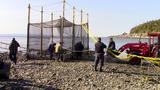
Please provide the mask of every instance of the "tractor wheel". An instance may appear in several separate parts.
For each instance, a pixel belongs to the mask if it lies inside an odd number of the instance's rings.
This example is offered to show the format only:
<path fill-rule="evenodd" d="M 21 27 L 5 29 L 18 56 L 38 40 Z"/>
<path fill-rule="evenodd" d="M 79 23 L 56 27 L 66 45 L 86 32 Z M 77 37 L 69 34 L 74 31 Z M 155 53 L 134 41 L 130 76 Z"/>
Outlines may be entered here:
<path fill-rule="evenodd" d="M 132 65 L 140 65 L 141 63 L 141 59 L 137 57 L 133 57 L 130 61 L 129 59 L 129 63 Z"/>

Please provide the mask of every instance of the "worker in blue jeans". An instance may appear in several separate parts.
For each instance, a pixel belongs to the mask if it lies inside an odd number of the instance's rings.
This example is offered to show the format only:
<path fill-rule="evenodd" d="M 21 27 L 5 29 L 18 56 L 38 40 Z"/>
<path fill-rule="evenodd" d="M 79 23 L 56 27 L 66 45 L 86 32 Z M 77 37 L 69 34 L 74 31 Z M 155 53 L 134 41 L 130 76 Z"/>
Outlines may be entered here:
<path fill-rule="evenodd" d="M 95 45 L 95 68 L 94 66 L 95 70 L 96 71 L 97 71 L 97 67 L 100 61 L 100 69 L 99 69 L 101 73 L 103 71 L 102 68 L 104 64 L 104 48 L 106 48 L 106 46 L 102 41 L 101 43 L 101 38 L 98 38 L 98 40 Z"/>

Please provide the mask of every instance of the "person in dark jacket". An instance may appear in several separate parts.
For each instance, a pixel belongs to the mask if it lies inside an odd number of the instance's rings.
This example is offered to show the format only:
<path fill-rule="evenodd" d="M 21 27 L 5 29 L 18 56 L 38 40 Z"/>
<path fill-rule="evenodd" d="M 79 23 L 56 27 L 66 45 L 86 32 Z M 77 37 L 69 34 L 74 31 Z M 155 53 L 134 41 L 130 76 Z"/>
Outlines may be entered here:
<path fill-rule="evenodd" d="M 50 60 L 52 60 L 54 51 L 55 51 L 55 47 L 56 43 L 51 43 L 48 48 L 48 51 L 50 56 Z"/>
<path fill-rule="evenodd" d="M 114 50 L 116 49 L 115 41 L 114 43 L 113 38 L 110 38 L 110 39 L 109 43 L 108 48 Z"/>
<path fill-rule="evenodd" d="M 102 41 L 101 43 L 101 38 L 98 38 L 98 40 L 95 45 L 95 71 L 97 71 L 97 67 L 99 63 L 100 60 L 100 72 L 102 72 L 102 68 L 104 64 L 104 48 L 106 48 L 106 46 Z"/>
<path fill-rule="evenodd" d="M 83 42 L 80 42 L 76 43 L 74 47 L 75 47 L 75 49 L 76 53 L 75 51 L 76 59 L 79 59 L 79 57 L 82 57 L 82 52 L 84 48 L 83 44 L 81 43 Z"/>
<path fill-rule="evenodd" d="M 20 47 L 19 43 L 14 39 L 16 38 L 13 38 L 11 43 L 9 47 L 9 56 L 10 60 L 14 62 L 16 65 L 17 61 L 17 57 L 16 56 L 18 51 L 18 47 Z"/>

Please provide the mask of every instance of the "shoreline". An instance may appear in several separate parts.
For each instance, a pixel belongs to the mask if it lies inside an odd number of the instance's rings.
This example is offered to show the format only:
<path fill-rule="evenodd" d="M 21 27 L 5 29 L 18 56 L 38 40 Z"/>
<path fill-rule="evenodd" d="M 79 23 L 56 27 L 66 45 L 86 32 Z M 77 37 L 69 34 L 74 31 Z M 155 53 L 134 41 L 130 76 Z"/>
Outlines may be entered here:
<path fill-rule="evenodd" d="M 137 39 L 141 38 L 144 39 L 148 39 L 149 38 L 147 34 L 146 33 L 142 34 L 129 34 L 125 33 L 127 34 L 123 34 L 110 36 L 109 37 L 124 38 L 133 38 Z"/>
<path fill-rule="evenodd" d="M 123 38 L 136 39 L 140 39 L 138 38 L 145 39 L 149 39 L 149 37 L 137 37 L 127 36 L 129 37 L 123 36 L 108 36 L 111 37 L 115 38 L 113 37 L 118 38 Z"/>

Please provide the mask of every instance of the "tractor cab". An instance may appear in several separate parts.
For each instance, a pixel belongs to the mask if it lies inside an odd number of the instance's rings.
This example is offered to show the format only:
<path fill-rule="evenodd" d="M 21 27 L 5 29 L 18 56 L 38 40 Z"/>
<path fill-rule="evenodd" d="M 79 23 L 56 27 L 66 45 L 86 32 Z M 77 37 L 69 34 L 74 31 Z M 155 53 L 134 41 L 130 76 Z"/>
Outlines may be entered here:
<path fill-rule="evenodd" d="M 160 57 L 160 32 L 150 32 L 152 33 L 148 33 L 149 39 L 149 47 L 150 45 L 149 50 L 149 57 Z"/>

